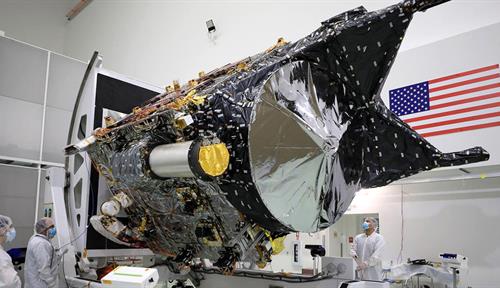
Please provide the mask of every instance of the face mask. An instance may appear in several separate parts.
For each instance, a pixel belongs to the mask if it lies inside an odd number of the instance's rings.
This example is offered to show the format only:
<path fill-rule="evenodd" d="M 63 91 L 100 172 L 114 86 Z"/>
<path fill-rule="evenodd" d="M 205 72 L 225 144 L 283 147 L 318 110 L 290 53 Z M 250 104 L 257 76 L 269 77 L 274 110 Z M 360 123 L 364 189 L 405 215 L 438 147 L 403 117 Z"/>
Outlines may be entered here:
<path fill-rule="evenodd" d="M 6 234 L 6 242 L 11 242 L 15 239 L 16 235 L 16 231 L 15 228 L 11 228 Z"/>
<path fill-rule="evenodd" d="M 364 222 L 362 225 L 362 229 L 364 230 L 368 230 L 369 228 L 369 223 L 368 222 Z"/>
<path fill-rule="evenodd" d="M 54 237 L 55 237 L 55 236 L 57 232 L 55 227 L 52 227 L 54 228 L 50 228 L 48 231 L 48 235 L 46 236 L 50 239 Z"/>

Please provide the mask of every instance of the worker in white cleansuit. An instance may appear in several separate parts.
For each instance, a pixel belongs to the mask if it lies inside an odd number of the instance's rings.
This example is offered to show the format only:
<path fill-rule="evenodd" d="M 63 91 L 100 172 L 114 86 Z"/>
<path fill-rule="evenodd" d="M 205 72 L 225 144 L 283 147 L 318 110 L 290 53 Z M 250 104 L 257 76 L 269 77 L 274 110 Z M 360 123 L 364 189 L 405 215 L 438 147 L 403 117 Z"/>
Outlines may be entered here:
<path fill-rule="evenodd" d="M 363 223 L 362 227 L 365 232 L 356 236 L 352 244 L 351 255 L 357 263 L 357 277 L 361 280 L 369 280 L 382 281 L 382 267 L 381 254 L 385 244 L 384 238 L 376 232 L 379 223 L 373 217 L 366 217 Z"/>
<path fill-rule="evenodd" d="M 12 220 L 6 216 L 0 215 L 0 288 L 21 288 L 22 286 L 21 281 L 13 265 L 12 260 L 9 254 L 7 254 L 2 245 L 7 242 L 13 241 L 16 236 L 16 231 L 13 226 Z"/>
<path fill-rule="evenodd" d="M 58 281 L 58 274 L 60 261 L 65 251 L 61 252 L 55 249 L 54 248 L 50 240 L 56 235 L 56 228 L 52 219 L 50 218 L 41 218 L 35 225 L 36 234 L 31 237 L 28 243 L 25 264 L 25 284 L 24 288 L 46 288 L 57 287 Z"/>

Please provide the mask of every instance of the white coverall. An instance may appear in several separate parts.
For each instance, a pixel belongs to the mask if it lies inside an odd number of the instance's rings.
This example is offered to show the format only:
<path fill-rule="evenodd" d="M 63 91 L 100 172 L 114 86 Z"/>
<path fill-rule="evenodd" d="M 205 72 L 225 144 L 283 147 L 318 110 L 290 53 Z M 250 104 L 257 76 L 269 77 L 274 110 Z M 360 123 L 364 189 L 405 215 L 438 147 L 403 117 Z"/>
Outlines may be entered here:
<path fill-rule="evenodd" d="M 381 254 L 382 250 L 385 245 L 384 239 L 379 233 L 374 232 L 368 237 L 365 233 L 357 235 L 354 239 L 352 246 L 351 252 L 351 256 L 357 256 L 358 262 L 363 262 L 368 266 L 364 269 L 358 271 L 358 277 L 362 280 L 369 280 L 382 281 L 382 271 Z"/>
<path fill-rule="evenodd" d="M 17 272 L 14 268 L 10 255 L 6 253 L 0 244 L 0 288 L 21 288 L 22 284 Z"/>
<path fill-rule="evenodd" d="M 62 257 L 55 250 L 50 241 L 46 236 L 40 234 L 36 234 L 30 238 L 27 249 L 24 274 L 25 276 L 25 284 L 24 288 L 48 288 L 57 287 L 59 264 Z"/>

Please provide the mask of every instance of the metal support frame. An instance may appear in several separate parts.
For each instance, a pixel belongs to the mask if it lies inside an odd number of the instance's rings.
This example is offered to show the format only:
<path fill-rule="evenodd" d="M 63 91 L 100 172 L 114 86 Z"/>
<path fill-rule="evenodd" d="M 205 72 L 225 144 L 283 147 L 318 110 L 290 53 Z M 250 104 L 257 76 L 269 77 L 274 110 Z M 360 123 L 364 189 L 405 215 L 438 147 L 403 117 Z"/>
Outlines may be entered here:
<path fill-rule="evenodd" d="M 48 86 L 50 66 L 51 53 L 49 50 L 47 53 L 47 59 L 45 79 L 44 95 L 43 104 L 42 120 L 41 127 L 41 133 L 39 151 L 39 157 L 38 161 L 42 162 L 43 154 L 43 149 L 45 129 L 46 110 L 47 100 Z M 38 170 L 37 179 L 37 183 L 35 203 L 35 214 L 34 216 L 35 220 L 35 224 L 38 220 L 39 208 L 40 195 L 41 179 L 42 173 L 41 169 L 41 165 L 39 162 L 37 165 Z"/>
<path fill-rule="evenodd" d="M 76 251 L 83 252 L 87 247 L 87 240 L 86 233 L 88 226 L 89 212 L 89 204 L 91 188 L 91 160 L 86 152 L 82 152 L 77 154 L 68 156 L 68 164 L 69 184 L 66 189 L 68 195 L 67 204 L 69 221 Z M 80 125 L 80 121 L 84 118 L 85 133 L 84 138 L 89 137 L 94 129 L 95 110 L 96 100 L 97 79 L 99 74 L 114 78 L 147 89 L 160 93 L 163 89 L 141 81 L 136 80 L 102 68 L 102 57 L 99 55 L 91 69 L 87 80 L 84 84 L 80 101 L 75 109 L 75 119 L 73 131 L 70 131 L 71 135 L 70 143 L 77 143 L 82 140 L 78 136 L 78 132 Z M 100 257 L 117 256 L 124 254 L 117 249 L 103 251 L 96 251 Z M 149 256 L 153 253 L 148 249 L 140 249 L 133 255 L 142 256 Z M 82 157 L 83 163 L 79 166 L 75 165 L 77 157 Z M 99 181 L 99 189 L 104 188 L 105 186 Z M 89 255 L 92 255 L 93 250 L 89 250 Z"/>
<path fill-rule="evenodd" d="M 68 222 L 66 208 L 64 198 L 65 176 L 65 172 L 64 168 L 55 167 L 47 169 L 47 183 L 46 187 L 50 192 L 51 199 L 53 206 L 53 218 L 58 232 L 56 235 L 57 247 L 62 248 L 67 248 L 68 252 L 63 257 L 63 263 L 65 275 L 70 276 L 76 276 L 75 265 L 76 265 L 75 252 L 73 246 L 71 245 L 73 241 L 71 235 L 70 227 Z"/>
<path fill-rule="evenodd" d="M 87 220 L 88 218 L 88 210 L 90 183 L 91 162 L 86 152 L 75 154 L 68 157 L 69 184 L 67 188 L 68 198 L 69 221 L 73 234 L 73 239 L 76 239 L 74 244 L 76 251 L 83 252 L 86 246 L 86 237 L 81 236 L 86 233 L 88 226 Z M 91 71 L 84 88 L 80 104 L 77 108 L 75 120 L 75 129 L 71 133 L 71 141 L 74 143 L 79 142 L 78 133 L 81 124 L 85 126 L 84 137 L 88 137 L 91 133 L 93 129 L 94 117 L 95 93 L 97 78 L 97 73 L 103 60 L 99 58 L 94 64 Z M 79 166 L 75 165 L 76 157 L 82 157 L 83 163 Z M 85 123 L 80 122 L 85 119 Z"/>

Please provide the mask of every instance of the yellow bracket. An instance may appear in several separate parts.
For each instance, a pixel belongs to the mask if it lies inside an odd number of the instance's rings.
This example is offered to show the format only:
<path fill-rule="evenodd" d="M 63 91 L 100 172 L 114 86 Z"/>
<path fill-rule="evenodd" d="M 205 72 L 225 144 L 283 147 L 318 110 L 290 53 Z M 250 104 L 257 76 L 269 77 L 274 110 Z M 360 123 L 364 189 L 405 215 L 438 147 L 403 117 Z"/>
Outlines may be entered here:
<path fill-rule="evenodd" d="M 270 52 L 277 48 L 284 46 L 290 42 L 287 42 L 283 37 L 279 37 L 281 38 L 278 38 L 277 43 L 271 47 L 266 50 L 266 52 Z"/>
<path fill-rule="evenodd" d="M 276 238 L 273 239 L 269 231 L 263 229 L 264 232 L 266 236 L 267 236 L 271 243 L 272 249 L 272 254 L 275 255 L 280 254 L 285 248 L 284 239 L 285 241 L 286 236 L 284 236 Z"/>

